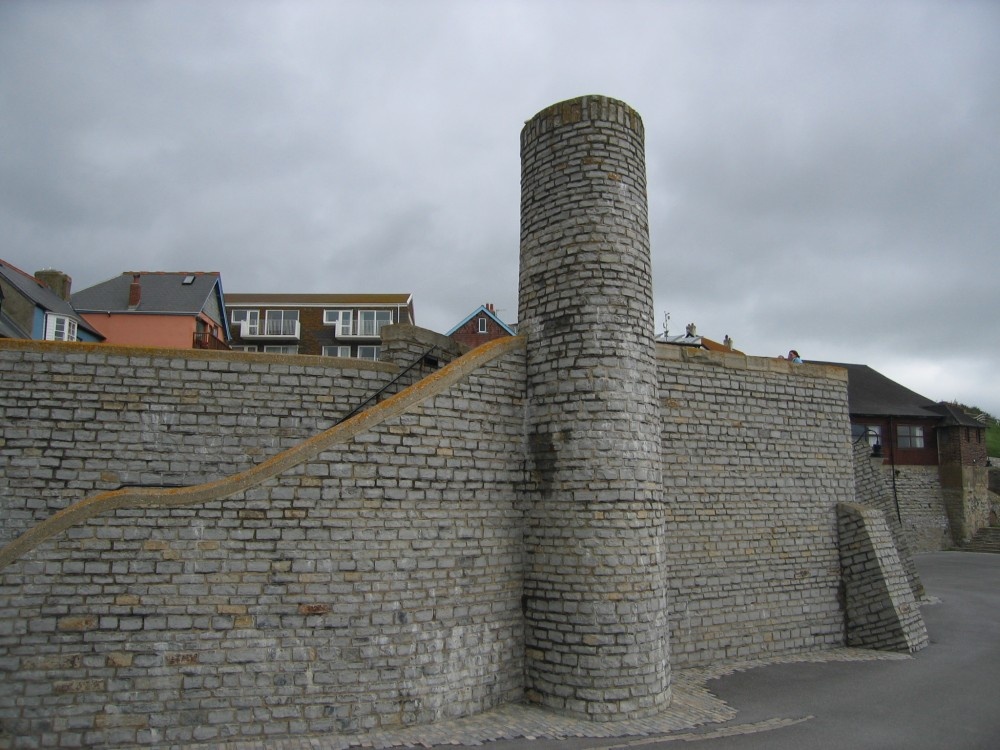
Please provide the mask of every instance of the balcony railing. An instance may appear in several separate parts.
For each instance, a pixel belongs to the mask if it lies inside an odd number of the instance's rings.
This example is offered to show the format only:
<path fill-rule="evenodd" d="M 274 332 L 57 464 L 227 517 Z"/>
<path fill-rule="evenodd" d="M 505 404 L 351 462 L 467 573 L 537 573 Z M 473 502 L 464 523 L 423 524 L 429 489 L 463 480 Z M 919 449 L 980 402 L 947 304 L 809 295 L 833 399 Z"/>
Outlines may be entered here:
<path fill-rule="evenodd" d="M 337 332 L 338 338 L 380 338 L 381 328 L 391 323 L 383 321 L 360 320 L 362 321 L 354 321 L 353 326 L 339 325 Z"/>
<path fill-rule="evenodd" d="M 195 332 L 193 335 L 193 349 L 224 350 L 230 350 L 230 346 L 224 341 L 207 332 Z"/>
<path fill-rule="evenodd" d="M 243 320 L 240 324 L 240 338 L 245 339 L 275 339 L 298 340 L 300 336 L 300 322 L 296 320 L 275 320 L 271 319 L 259 324 Z"/>

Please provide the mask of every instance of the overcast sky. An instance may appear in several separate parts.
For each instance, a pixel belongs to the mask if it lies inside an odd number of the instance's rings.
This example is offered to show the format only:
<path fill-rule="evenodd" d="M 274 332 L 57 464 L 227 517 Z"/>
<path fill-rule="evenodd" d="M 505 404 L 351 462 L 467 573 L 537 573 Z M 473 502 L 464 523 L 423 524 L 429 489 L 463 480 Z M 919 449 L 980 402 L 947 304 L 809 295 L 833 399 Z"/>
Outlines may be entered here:
<path fill-rule="evenodd" d="M 795 347 L 807 359 L 865 363 L 933 400 L 958 400 L 1000 415 L 1000 303 L 1000 3 L 994 1 L 816 2 L 453 0 L 275 1 L 3 0 L 0 11 L 0 257 L 29 272 L 54 267 L 69 273 L 76 291 L 130 270 L 220 271 L 226 292 L 412 292 L 419 325 L 444 333 L 486 301 L 508 322 L 516 322 L 520 179 L 519 134 L 523 123 L 549 104 L 586 94 L 605 94 L 631 104 L 644 118 L 657 333 L 669 311 L 672 335 L 694 321 L 700 333 L 720 341 L 728 333 L 747 354 L 773 357 Z"/>

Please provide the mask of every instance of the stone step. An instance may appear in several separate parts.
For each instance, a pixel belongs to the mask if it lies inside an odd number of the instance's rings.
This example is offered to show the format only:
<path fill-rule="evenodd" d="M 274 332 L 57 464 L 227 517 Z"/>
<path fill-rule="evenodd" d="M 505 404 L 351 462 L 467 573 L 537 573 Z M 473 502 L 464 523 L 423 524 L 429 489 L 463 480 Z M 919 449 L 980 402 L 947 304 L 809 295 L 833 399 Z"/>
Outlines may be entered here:
<path fill-rule="evenodd" d="M 980 529 L 963 549 L 964 551 L 979 552 L 987 552 L 1000 554 L 1000 527 L 994 526 Z"/>

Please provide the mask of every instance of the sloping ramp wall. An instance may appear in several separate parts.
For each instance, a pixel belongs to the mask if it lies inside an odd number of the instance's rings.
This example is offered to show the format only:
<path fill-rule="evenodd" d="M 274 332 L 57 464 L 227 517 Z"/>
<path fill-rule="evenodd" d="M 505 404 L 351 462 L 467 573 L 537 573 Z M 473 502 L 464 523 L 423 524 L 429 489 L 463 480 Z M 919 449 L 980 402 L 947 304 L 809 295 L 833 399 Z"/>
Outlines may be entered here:
<path fill-rule="evenodd" d="M 511 339 L 503 356 L 398 416 L 388 419 L 249 490 L 218 501 L 188 507 L 120 509 L 69 528 L 5 568 L 0 579 L 0 738 L 32 738 L 51 745 L 170 744 L 309 732 L 351 732 L 473 713 L 519 698 L 522 689 L 521 532 L 516 493 L 523 469 L 523 356 Z M 77 361 L 72 349 L 37 348 L 28 361 L 47 361 L 45 380 L 91 368 L 77 381 L 79 398 L 103 398 L 83 385 L 96 372 L 130 381 L 136 360 L 109 352 L 102 364 L 94 351 Z M 22 385 L 21 397 L 1 401 L 6 410 L 29 409 L 20 429 L 67 432 L 48 459 L 70 492 L 91 461 L 64 466 L 58 452 L 83 427 L 70 427 L 71 407 L 58 419 L 31 417 L 27 396 L 40 377 Z M 170 363 L 152 373 L 162 354 L 148 354 L 146 382 L 116 397 L 144 415 L 173 394 Z M 200 369 L 187 369 L 176 385 L 239 380 L 241 359 L 220 355 Z M 341 382 L 336 372 L 286 373 L 277 365 L 274 380 L 294 379 L 298 387 L 312 391 L 317 381 Z M 11 502 L 44 504 L 47 498 L 41 486 L 35 494 L 23 488 Z M 91 456 L 97 466 L 127 459 L 129 451 L 112 442 L 113 456 Z M 219 430 L 239 441 L 238 417 Z M 110 425 L 117 421 L 110 408 L 96 418 Z M 26 463 L 40 457 L 22 448 L 17 460 Z"/>

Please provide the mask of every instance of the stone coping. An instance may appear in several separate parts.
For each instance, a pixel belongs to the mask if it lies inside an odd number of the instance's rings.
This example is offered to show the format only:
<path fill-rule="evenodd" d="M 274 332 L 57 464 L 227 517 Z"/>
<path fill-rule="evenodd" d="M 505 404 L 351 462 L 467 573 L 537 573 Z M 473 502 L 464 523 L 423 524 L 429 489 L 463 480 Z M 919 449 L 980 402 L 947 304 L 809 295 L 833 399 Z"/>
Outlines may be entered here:
<path fill-rule="evenodd" d="M 133 357 L 155 359 L 177 359 L 203 361 L 245 362 L 259 364 L 278 364 L 313 368 L 366 370 L 396 373 L 401 369 L 396 364 L 355 358 L 324 357 L 315 355 L 289 354 L 199 349 L 183 349 L 159 347 L 129 346 L 114 344 L 83 342 L 68 342 L 16 339 L 0 339 L 0 350 L 28 351 L 42 353 L 50 352 L 92 354 L 111 357 Z"/>
<path fill-rule="evenodd" d="M 655 353 L 658 362 L 680 362 L 688 364 L 695 363 L 735 370 L 740 370 L 763 373 L 790 374 L 816 378 L 827 378 L 847 382 L 848 377 L 846 368 L 833 365 L 790 362 L 781 357 L 756 357 L 734 352 L 720 352 L 686 346 L 661 343 L 657 342 Z"/>

